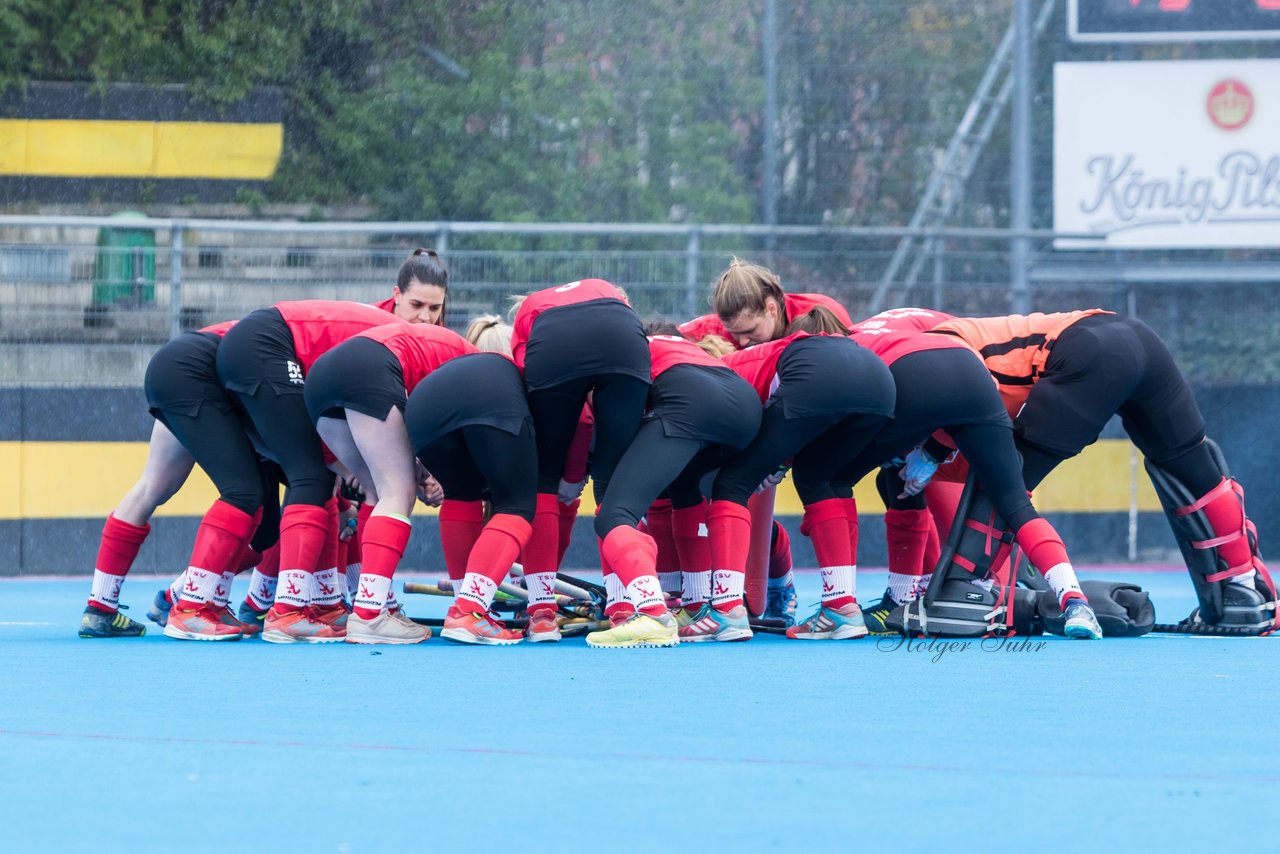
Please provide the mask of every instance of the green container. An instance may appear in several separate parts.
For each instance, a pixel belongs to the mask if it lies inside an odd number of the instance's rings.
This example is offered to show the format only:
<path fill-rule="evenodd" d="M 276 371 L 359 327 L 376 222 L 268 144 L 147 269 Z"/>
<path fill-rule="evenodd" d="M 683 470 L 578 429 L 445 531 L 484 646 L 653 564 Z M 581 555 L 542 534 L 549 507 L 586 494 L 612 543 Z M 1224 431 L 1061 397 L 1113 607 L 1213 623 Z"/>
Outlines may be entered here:
<path fill-rule="evenodd" d="M 155 299 L 155 275 L 156 243 L 154 231 L 146 228 L 133 228 L 124 225 L 99 229 L 95 259 L 92 298 L 92 305 L 99 306 L 134 307 L 153 304 Z M 131 212 L 113 214 L 113 218 L 127 221 L 145 219 L 143 214 Z"/>

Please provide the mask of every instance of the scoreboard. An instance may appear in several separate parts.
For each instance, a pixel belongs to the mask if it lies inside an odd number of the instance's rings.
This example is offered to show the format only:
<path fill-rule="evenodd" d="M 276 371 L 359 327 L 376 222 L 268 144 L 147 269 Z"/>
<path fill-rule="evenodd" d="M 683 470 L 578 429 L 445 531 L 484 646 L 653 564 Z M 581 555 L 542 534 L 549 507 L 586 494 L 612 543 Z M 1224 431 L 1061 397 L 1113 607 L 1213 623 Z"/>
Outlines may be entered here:
<path fill-rule="evenodd" d="M 1071 40 L 1078 42 L 1159 42 L 1249 40 L 1280 40 L 1280 0 L 1068 0 L 1068 33 Z"/>

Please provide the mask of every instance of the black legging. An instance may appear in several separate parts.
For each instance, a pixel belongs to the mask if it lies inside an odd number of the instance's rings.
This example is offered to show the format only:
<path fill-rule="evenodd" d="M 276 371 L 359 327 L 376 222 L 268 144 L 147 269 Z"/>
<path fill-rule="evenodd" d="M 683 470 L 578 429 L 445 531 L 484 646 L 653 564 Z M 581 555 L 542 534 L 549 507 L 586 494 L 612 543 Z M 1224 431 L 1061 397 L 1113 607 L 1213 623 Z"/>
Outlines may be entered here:
<path fill-rule="evenodd" d="M 792 479 L 800 499 L 805 505 L 843 495 L 833 486 L 832 475 L 867 444 L 893 416 L 896 392 L 890 372 L 877 355 L 844 337 L 811 337 L 789 344 L 778 361 L 778 387 L 764 410 L 760 429 L 751 444 L 722 467 L 714 482 L 712 499 L 729 501 L 745 506 L 759 483 L 793 457 Z"/>
<path fill-rule="evenodd" d="M 838 481 L 853 484 L 881 464 L 912 449 L 938 428 L 945 429 L 966 459 L 999 514 L 1014 532 L 1038 516 L 1024 487 L 1010 423 L 1004 405 L 983 363 L 970 351 L 959 347 L 915 352 L 898 358 L 890 367 L 899 395 L 894 421 L 839 473 Z"/>
<path fill-rule="evenodd" d="M 1203 495 L 1217 485 L 1222 475 L 1203 443 L 1206 428 L 1192 392 L 1163 341 L 1143 321 L 1115 315 L 1096 315 L 1082 318 L 1058 336 L 1041 375 L 1014 422 L 1015 440 L 1024 460 L 1023 471 L 1027 488 L 1034 488 L 1060 463 L 1096 440 L 1111 417 L 1120 414 L 1125 431 L 1144 455 L 1183 482 L 1194 495 Z"/>
<path fill-rule="evenodd" d="M 322 444 L 305 406 L 296 353 L 290 330 L 278 311 L 270 308 L 253 312 L 230 329 L 218 351 L 217 365 L 219 377 L 247 412 L 262 440 L 282 469 L 288 485 L 283 505 L 302 504 L 323 506 L 333 493 L 335 477 L 324 464 Z"/>
<path fill-rule="evenodd" d="M 806 505 L 831 498 L 846 497 L 851 493 L 833 484 L 833 474 L 868 442 L 889 420 L 885 415 L 869 414 L 815 416 L 787 419 L 781 407 L 771 404 L 766 407 L 760 431 L 750 446 L 723 467 L 717 476 L 713 488 L 713 500 L 729 500 L 744 506 L 765 477 L 775 472 L 786 460 L 795 458 L 791 473 L 796 491 L 802 503 Z"/>
<path fill-rule="evenodd" d="M 591 474 L 594 496 L 598 503 L 602 501 L 616 466 L 637 432 L 645 407 L 649 386 L 647 382 L 622 374 L 606 374 L 579 378 L 547 388 L 529 391 L 528 396 L 529 409 L 534 421 L 537 440 L 538 493 L 556 493 L 583 406 L 591 391 L 594 422 L 594 440 L 591 458 Z"/>
<path fill-rule="evenodd" d="M 701 501 L 700 479 L 750 442 L 756 434 L 762 416 L 758 397 L 751 385 L 726 368 L 683 364 L 665 369 L 652 384 L 648 399 L 649 412 L 617 466 L 613 485 L 596 518 L 595 529 L 601 540 L 618 526 L 635 527 L 654 501 L 666 491 L 671 495 L 673 507 L 692 507 Z"/>
<path fill-rule="evenodd" d="M 436 479 L 449 499 L 470 502 L 489 498 L 493 514 L 513 514 L 532 522 L 535 508 L 536 460 L 532 430 L 526 424 L 518 435 L 487 425 L 468 425 L 445 435 L 416 450 L 417 457 Z"/>
<path fill-rule="evenodd" d="M 219 493 L 220 500 L 250 515 L 263 505 L 264 491 L 258 456 L 246 433 L 243 413 L 239 412 L 218 379 L 216 368 L 216 355 L 221 341 L 210 333 L 186 332 L 161 347 L 149 363 L 144 379 L 144 391 L 152 414 L 166 426 L 212 480 Z"/>

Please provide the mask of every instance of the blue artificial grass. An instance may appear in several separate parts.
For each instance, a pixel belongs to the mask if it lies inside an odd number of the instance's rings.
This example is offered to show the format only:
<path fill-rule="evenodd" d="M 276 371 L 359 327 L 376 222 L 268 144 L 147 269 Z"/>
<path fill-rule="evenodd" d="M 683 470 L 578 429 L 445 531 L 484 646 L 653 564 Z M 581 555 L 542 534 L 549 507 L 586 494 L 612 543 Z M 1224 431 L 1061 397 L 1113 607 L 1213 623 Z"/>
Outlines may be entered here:
<path fill-rule="evenodd" d="M 625 651 L 588 649 L 580 638 L 553 645 L 472 649 L 434 639 L 417 647 L 274 646 L 257 641 L 217 644 L 172 641 L 154 629 L 137 640 L 80 640 L 75 633 L 89 581 L 24 579 L 0 582 L 0 851 L 272 851 L 339 852 L 527 848 L 532 851 L 793 850 L 1274 850 L 1268 819 L 1280 802 L 1280 778 L 1269 749 L 1277 693 L 1267 639 L 1150 636 L 1092 643 L 1059 639 L 922 643 L 883 638 L 821 644 L 761 635 L 749 643 Z M 1160 622 L 1175 622 L 1195 604 L 1184 571 L 1127 575 L 1151 591 Z M 140 620 L 158 580 L 131 577 L 124 598 Z M 874 601 L 884 586 L 884 573 L 859 574 L 861 600 Z M 414 616 L 439 616 L 445 600 L 405 597 Z M 817 599 L 817 576 L 800 573 L 801 611 Z"/>

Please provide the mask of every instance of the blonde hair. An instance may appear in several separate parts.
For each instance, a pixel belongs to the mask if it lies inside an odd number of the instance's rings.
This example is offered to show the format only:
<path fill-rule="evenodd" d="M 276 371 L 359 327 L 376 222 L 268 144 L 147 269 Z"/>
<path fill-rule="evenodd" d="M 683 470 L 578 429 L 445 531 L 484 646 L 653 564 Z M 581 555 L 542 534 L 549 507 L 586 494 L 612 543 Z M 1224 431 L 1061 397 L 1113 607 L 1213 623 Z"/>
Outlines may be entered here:
<path fill-rule="evenodd" d="M 729 266 L 715 283 L 711 303 L 714 312 L 724 322 L 731 322 L 744 312 L 754 315 L 764 312 L 767 300 L 772 299 L 778 304 L 780 318 L 785 317 L 785 295 L 777 275 L 764 267 L 733 257 Z"/>
<path fill-rule="evenodd" d="M 728 341 L 719 335 L 712 334 L 703 337 L 696 344 L 707 353 L 716 358 L 721 358 L 727 354 L 735 352 L 734 346 Z"/>
<path fill-rule="evenodd" d="M 828 334 L 849 335 L 851 330 L 843 324 L 831 310 L 822 306 L 816 306 L 808 312 L 792 321 L 786 328 L 786 335 L 799 331 L 807 332 L 813 334 Z"/>
<path fill-rule="evenodd" d="M 512 355 L 511 341 L 512 333 L 512 327 L 502 322 L 502 318 L 497 315 L 486 314 L 474 318 L 468 326 L 464 338 L 481 351 L 502 353 L 508 356 Z"/>

